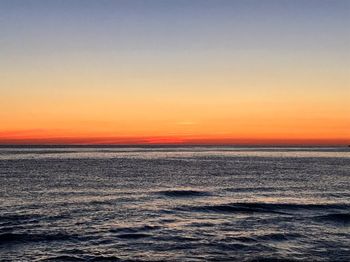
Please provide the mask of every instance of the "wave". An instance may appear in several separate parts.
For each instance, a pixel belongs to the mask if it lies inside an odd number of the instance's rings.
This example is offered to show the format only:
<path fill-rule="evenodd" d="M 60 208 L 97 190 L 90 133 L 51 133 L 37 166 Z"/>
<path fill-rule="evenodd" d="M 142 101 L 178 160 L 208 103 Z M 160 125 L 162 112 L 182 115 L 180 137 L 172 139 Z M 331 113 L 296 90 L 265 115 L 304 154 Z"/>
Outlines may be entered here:
<path fill-rule="evenodd" d="M 196 197 L 205 196 L 209 196 L 210 194 L 209 192 L 192 190 L 167 190 L 163 191 L 160 191 L 156 193 L 169 197 Z"/>
<path fill-rule="evenodd" d="M 223 189 L 224 191 L 240 193 L 244 193 L 249 192 L 247 193 L 256 192 L 272 192 L 277 191 L 280 189 L 277 187 L 233 187 L 231 188 L 232 187 Z"/>
<path fill-rule="evenodd" d="M 118 238 L 127 239 L 136 239 L 148 237 L 152 236 L 150 234 L 140 233 L 124 233 L 126 234 L 121 234 L 117 235 Z"/>
<path fill-rule="evenodd" d="M 288 233 L 269 233 L 271 234 L 266 234 L 257 236 L 254 238 L 258 241 L 285 241 L 296 238 L 301 237 L 302 236 L 298 234 Z"/>
<path fill-rule="evenodd" d="M 114 256 L 94 255 L 84 255 L 80 256 L 68 255 L 56 255 L 58 256 L 54 256 L 46 258 L 44 258 L 37 261 L 41 261 L 84 261 L 126 261 Z"/>
<path fill-rule="evenodd" d="M 247 261 L 254 262 L 293 262 L 300 261 L 299 259 L 297 260 L 284 258 L 283 256 L 283 258 L 271 257 L 257 257 L 259 258 L 255 258 Z"/>
<path fill-rule="evenodd" d="M 53 234 L 40 234 L 20 233 L 2 233 L 4 234 L 0 234 L 0 245 L 4 244 L 8 244 L 18 242 L 30 242 L 51 241 L 65 241 L 70 240 L 79 237 L 75 235 L 70 235 L 61 233 Z"/>
<path fill-rule="evenodd" d="M 109 230 L 109 232 L 113 233 L 117 233 L 116 237 L 123 239 L 137 239 L 142 238 L 149 237 L 152 235 L 143 232 L 147 232 L 161 228 L 162 227 L 158 226 L 142 225 L 144 226 L 134 227 L 128 227 L 114 228 Z"/>
<path fill-rule="evenodd" d="M 109 230 L 110 232 L 115 233 L 135 233 L 144 231 L 148 231 L 155 230 L 161 228 L 160 226 L 156 226 L 144 225 L 145 226 L 135 227 L 128 227 L 114 228 Z"/>
<path fill-rule="evenodd" d="M 277 242 L 284 241 L 288 241 L 292 239 L 303 237 L 302 235 L 294 233 L 268 233 L 259 235 L 241 236 L 236 236 L 232 237 L 232 240 L 238 241 L 242 243 L 259 243 L 272 242 L 276 241 Z"/>
<path fill-rule="evenodd" d="M 31 221 L 39 219 L 42 216 L 35 214 L 3 214 L 5 215 L 0 215 L 0 224 L 5 224 L 9 223 L 13 224 L 17 222 Z"/>
<path fill-rule="evenodd" d="M 193 206 L 186 206 L 178 209 L 182 210 L 181 211 L 214 212 L 233 213 L 237 212 L 246 213 L 253 213 L 255 212 L 260 213 L 271 213 L 284 214 L 289 215 L 288 211 L 297 210 L 317 210 L 338 209 L 342 209 L 346 210 L 350 206 L 343 204 L 303 204 L 281 203 L 265 203 L 255 202 L 253 203 L 232 203 L 215 205 Z"/>
<path fill-rule="evenodd" d="M 83 258 L 77 257 L 78 256 L 66 255 L 59 255 L 61 256 L 56 256 L 43 259 L 39 260 L 42 261 L 87 261 Z"/>
<path fill-rule="evenodd" d="M 62 219 L 69 218 L 70 214 L 49 215 L 29 214 L 3 214 L 5 215 L 0 215 L 0 226 L 17 225 L 22 225 L 26 223 L 38 223 L 41 221 L 56 221 Z"/>
<path fill-rule="evenodd" d="M 121 259 L 115 256 L 95 256 L 91 258 L 90 261 L 124 261 L 126 260 L 121 260 Z M 134 261 L 136 261 L 135 259 Z"/>
<path fill-rule="evenodd" d="M 337 223 L 350 224 L 350 213 L 336 213 L 332 214 L 330 214 L 314 217 L 317 219 L 315 220 L 324 221 L 328 221 Z"/>

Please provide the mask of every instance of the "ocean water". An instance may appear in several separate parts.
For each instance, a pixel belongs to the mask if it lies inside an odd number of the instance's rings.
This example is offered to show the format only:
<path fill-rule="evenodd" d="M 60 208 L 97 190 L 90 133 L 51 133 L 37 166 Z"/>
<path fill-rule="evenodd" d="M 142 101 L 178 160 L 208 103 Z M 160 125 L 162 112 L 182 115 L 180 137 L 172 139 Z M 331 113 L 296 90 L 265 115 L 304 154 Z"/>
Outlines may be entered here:
<path fill-rule="evenodd" d="M 0 148 L 0 261 L 196 261 L 350 261 L 350 148 L 261 148 L 213 147 L 140 147 L 54 148 Z"/>

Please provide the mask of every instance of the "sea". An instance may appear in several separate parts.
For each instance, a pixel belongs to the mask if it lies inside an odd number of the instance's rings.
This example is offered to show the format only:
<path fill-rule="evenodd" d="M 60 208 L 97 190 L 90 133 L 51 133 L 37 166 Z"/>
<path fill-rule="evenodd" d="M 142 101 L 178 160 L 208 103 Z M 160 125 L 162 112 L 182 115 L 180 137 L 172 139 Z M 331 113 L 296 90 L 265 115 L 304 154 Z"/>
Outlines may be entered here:
<path fill-rule="evenodd" d="M 0 261 L 350 261 L 350 147 L 248 147 L 226 146 L 167 146 L 25 147 L 0 147 Z"/>

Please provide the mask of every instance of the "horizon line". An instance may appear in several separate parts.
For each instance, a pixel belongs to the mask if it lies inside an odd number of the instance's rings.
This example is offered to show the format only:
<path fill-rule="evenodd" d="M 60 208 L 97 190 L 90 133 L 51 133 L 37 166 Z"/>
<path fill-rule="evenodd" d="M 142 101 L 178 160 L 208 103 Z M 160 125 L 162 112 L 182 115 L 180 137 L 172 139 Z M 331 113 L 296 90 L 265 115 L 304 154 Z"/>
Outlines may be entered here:
<path fill-rule="evenodd" d="M 197 143 L 0 143 L 0 147 L 4 148 L 5 147 L 135 147 L 160 147 L 164 146 L 175 147 L 193 147 L 197 146 L 199 147 L 204 146 L 211 147 L 209 146 L 228 147 L 270 147 L 268 146 L 277 147 L 284 147 L 282 146 L 292 147 L 350 147 L 350 143 L 311 143 L 283 142 L 273 143 L 269 142 L 251 143 L 221 143 L 217 142 Z"/>
<path fill-rule="evenodd" d="M 90 148 L 103 148 L 113 147 L 111 148 L 118 147 L 120 148 L 125 147 L 329 147 L 346 148 L 350 147 L 350 145 L 344 144 L 0 144 L 0 148 L 32 148 L 30 147 L 37 148 L 54 147 L 59 148 L 68 147 L 85 148 L 83 147 Z"/>
<path fill-rule="evenodd" d="M 51 137 L 28 137 L 0 136 L 0 146 L 74 146 L 128 146 L 132 145 L 139 146 L 155 146 L 159 145 L 188 146 L 211 146 L 209 145 L 224 146 L 350 146 L 350 138 L 282 138 L 270 138 L 266 137 L 256 138 L 243 138 L 203 136 L 189 136 L 185 137 L 179 136 L 144 136 L 135 137 L 131 136 L 127 137 L 102 137 L 104 136 L 96 137 L 59 136 Z"/>

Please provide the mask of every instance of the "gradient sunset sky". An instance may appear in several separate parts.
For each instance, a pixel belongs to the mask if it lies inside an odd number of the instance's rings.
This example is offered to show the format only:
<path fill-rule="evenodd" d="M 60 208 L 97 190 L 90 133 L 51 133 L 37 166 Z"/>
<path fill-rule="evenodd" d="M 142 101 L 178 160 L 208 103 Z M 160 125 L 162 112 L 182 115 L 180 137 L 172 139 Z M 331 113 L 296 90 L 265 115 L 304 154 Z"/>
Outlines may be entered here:
<path fill-rule="evenodd" d="M 203 0 L 115 1 L 65 0 L 32 1 L 0 0 L 0 144 L 120 143 L 182 143 L 277 144 L 281 143 L 312 144 L 350 144 L 350 1 L 346 0 L 243 0 L 239 1 Z"/>

